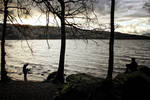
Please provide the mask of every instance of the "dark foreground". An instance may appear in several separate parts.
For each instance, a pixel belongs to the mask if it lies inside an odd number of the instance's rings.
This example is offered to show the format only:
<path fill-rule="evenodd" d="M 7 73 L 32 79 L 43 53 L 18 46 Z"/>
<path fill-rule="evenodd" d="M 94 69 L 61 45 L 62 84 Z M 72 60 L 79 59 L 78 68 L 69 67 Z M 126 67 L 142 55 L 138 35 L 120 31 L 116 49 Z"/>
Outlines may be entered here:
<path fill-rule="evenodd" d="M 51 82 L 52 81 L 40 82 L 31 82 L 15 81 L 11 81 L 7 83 L 0 83 L 0 100 L 150 100 L 150 91 L 149 93 L 150 87 L 150 69 L 147 67 L 142 67 L 137 71 L 129 73 L 124 73 L 120 74 L 113 79 L 112 81 L 107 81 L 109 80 L 94 77 L 89 75 L 83 74 L 79 74 L 71 75 L 66 78 L 67 83 L 63 85 L 57 84 L 57 85 Z"/>
<path fill-rule="evenodd" d="M 56 90 L 57 92 L 59 88 L 58 87 L 60 86 L 50 83 L 34 82 L 29 82 L 17 81 L 9 81 L 11 82 L 4 83 L 0 83 L 0 100 L 53 100 L 55 95 L 56 95 Z"/>

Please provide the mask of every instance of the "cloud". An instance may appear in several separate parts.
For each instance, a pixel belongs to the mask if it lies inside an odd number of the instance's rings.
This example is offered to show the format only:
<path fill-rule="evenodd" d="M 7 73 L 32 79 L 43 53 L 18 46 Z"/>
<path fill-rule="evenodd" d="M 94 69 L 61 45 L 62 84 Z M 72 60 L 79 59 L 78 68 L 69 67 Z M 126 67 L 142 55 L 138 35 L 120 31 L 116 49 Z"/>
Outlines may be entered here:
<path fill-rule="evenodd" d="M 120 25 L 121 26 L 118 30 L 118 31 L 130 33 L 131 32 L 135 32 L 135 31 L 140 33 L 147 30 L 147 32 L 149 27 L 150 29 L 149 17 L 150 19 L 150 0 L 116 0 L 115 18 L 116 23 Z M 99 21 L 103 23 L 109 23 L 110 15 L 110 0 L 99 0 L 99 2 L 96 7 L 96 12 L 98 13 L 99 17 Z"/>
<path fill-rule="evenodd" d="M 145 4 L 146 4 L 150 3 L 150 0 L 116 0 L 116 13 L 117 17 L 128 17 L 126 16 L 135 17 L 149 17 L 149 12 L 147 8 L 149 8 L 147 7 L 146 9 Z M 99 1 L 96 6 L 96 12 L 100 14 L 105 16 L 105 15 L 110 13 L 110 0 L 99 0 Z M 150 8 L 150 5 L 149 7 Z"/>
<path fill-rule="evenodd" d="M 101 15 L 105 15 L 109 13 L 110 11 L 110 0 L 98 0 L 98 3 L 96 5 L 96 12 L 100 14 Z"/>
<path fill-rule="evenodd" d="M 115 18 L 116 24 L 119 24 L 121 27 L 118 31 L 122 32 L 123 29 L 125 33 L 126 28 L 131 29 L 131 30 L 139 28 L 137 32 L 148 31 L 148 28 L 146 28 L 150 26 L 149 20 L 150 22 L 150 0 L 116 0 Z M 111 0 L 96 0 L 98 1 L 95 6 L 96 12 L 98 16 L 99 20 L 99 22 L 102 24 L 109 24 L 110 20 L 110 6 Z M 37 12 L 33 12 L 35 14 L 39 14 L 37 13 L 38 12 L 37 9 L 35 9 Z M 130 30 L 126 31 L 126 32 L 130 33 Z M 35 19 L 37 20 L 36 17 Z M 140 25 L 143 24 L 145 25 Z M 36 16 L 38 15 L 34 15 Z"/>
<path fill-rule="evenodd" d="M 131 0 L 133 1 L 127 0 L 120 0 L 120 1 L 117 5 L 118 8 L 115 9 L 117 9 L 116 12 L 118 14 L 121 16 L 122 14 L 122 17 L 149 17 L 149 13 L 147 9 L 144 8 L 145 3 L 147 3 L 147 0 Z"/>

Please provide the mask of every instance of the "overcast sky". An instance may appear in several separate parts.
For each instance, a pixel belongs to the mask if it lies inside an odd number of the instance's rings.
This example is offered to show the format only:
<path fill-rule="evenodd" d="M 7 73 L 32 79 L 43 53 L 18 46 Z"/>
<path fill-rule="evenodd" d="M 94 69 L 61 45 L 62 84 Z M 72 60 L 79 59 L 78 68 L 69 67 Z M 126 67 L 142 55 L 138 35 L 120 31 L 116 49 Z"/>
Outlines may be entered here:
<path fill-rule="evenodd" d="M 150 6 L 150 0 L 116 0 L 116 8 L 115 17 L 116 25 L 117 23 L 120 27 L 115 30 L 118 31 L 129 33 L 135 33 L 140 34 L 147 33 L 150 29 L 150 7 L 148 7 L 148 5 Z M 108 20 L 110 15 L 109 16 L 110 10 L 110 0 L 99 0 L 99 3 L 96 8 L 99 15 L 100 16 L 99 21 L 102 23 L 107 23 L 110 21 Z"/>
<path fill-rule="evenodd" d="M 116 29 L 116 31 L 127 33 L 135 34 L 141 34 L 148 33 L 150 30 L 150 0 L 116 0 L 116 4 L 115 19 L 115 24 L 119 25 L 119 28 Z M 96 12 L 98 16 L 99 22 L 103 24 L 109 24 L 110 20 L 110 0 L 98 0 L 98 2 L 95 7 L 96 8 Z M 30 24 L 41 25 L 45 25 L 45 15 L 40 16 L 40 19 L 38 19 L 40 14 L 36 12 L 37 13 L 32 13 L 32 18 L 24 19 L 24 24 Z M 52 21 L 51 23 L 53 23 Z"/>

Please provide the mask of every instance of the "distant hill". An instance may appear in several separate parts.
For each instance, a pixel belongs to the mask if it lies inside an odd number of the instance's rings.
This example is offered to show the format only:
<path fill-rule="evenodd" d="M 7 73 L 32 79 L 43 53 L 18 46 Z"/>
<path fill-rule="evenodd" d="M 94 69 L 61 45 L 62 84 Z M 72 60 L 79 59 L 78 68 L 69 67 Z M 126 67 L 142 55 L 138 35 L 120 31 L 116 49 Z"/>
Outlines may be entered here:
<path fill-rule="evenodd" d="M 150 38 L 150 33 L 147 33 L 142 35 L 146 36 L 149 36 Z"/>
<path fill-rule="evenodd" d="M 60 28 L 56 27 L 51 27 L 39 26 L 23 25 L 12 24 L 8 24 L 7 26 L 7 30 L 6 39 L 60 39 Z M 67 39 L 109 39 L 110 33 L 111 32 L 103 31 L 90 30 L 76 29 L 68 27 L 66 29 Z M 116 32 L 115 35 L 115 39 L 150 39 L 150 37 L 146 36 L 135 35 L 125 34 L 118 32 Z M 0 24 L 0 36 L 1 38 L 2 28 L 2 24 Z"/>

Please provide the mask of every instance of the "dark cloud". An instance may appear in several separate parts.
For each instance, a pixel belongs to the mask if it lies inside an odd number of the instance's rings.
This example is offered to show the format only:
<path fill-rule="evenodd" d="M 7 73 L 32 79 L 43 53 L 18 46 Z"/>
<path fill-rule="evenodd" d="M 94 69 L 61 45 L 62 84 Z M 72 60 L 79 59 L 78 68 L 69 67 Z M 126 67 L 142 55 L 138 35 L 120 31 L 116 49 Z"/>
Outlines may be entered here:
<path fill-rule="evenodd" d="M 145 31 L 149 28 L 148 27 L 150 28 L 149 17 L 150 19 L 150 0 L 116 0 L 116 4 L 115 15 L 116 23 L 122 25 L 124 25 L 120 28 L 119 32 L 120 31 L 124 28 L 125 30 L 127 26 L 129 30 L 126 32 L 130 33 L 130 29 L 131 30 L 137 29 L 137 27 L 142 30 L 141 31 Z M 96 7 L 97 8 L 96 11 L 100 17 L 98 18 L 103 18 L 103 20 L 102 22 L 109 22 L 110 10 L 110 1 L 112 0 L 99 0 L 99 2 Z M 138 32 L 140 32 L 140 31 L 139 29 Z M 104 21 L 105 18 L 106 21 Z"/>
<path fill-rule="evenodd" d="M 98 0 L 98 3 L 96 5 L 96 12 L 102 15 L 105 15 L 109 13 L 110 11 L 110 0 Z"/>
<path fill-rule="evenodd" d="M 150 0 L 116 0 L 116 11 L 117 17 L 125 17 L 123 16 L 128 17 L 126 16 L 130 17 L 128 16 L 133 17 L 149 17 L 149 13 L 148 9 L 150 9 Z M 99 0 L 99 2 L 96 6 L 96 12 L 102 15 L 105 15 L 110 13 L 110 0 Z"/>

